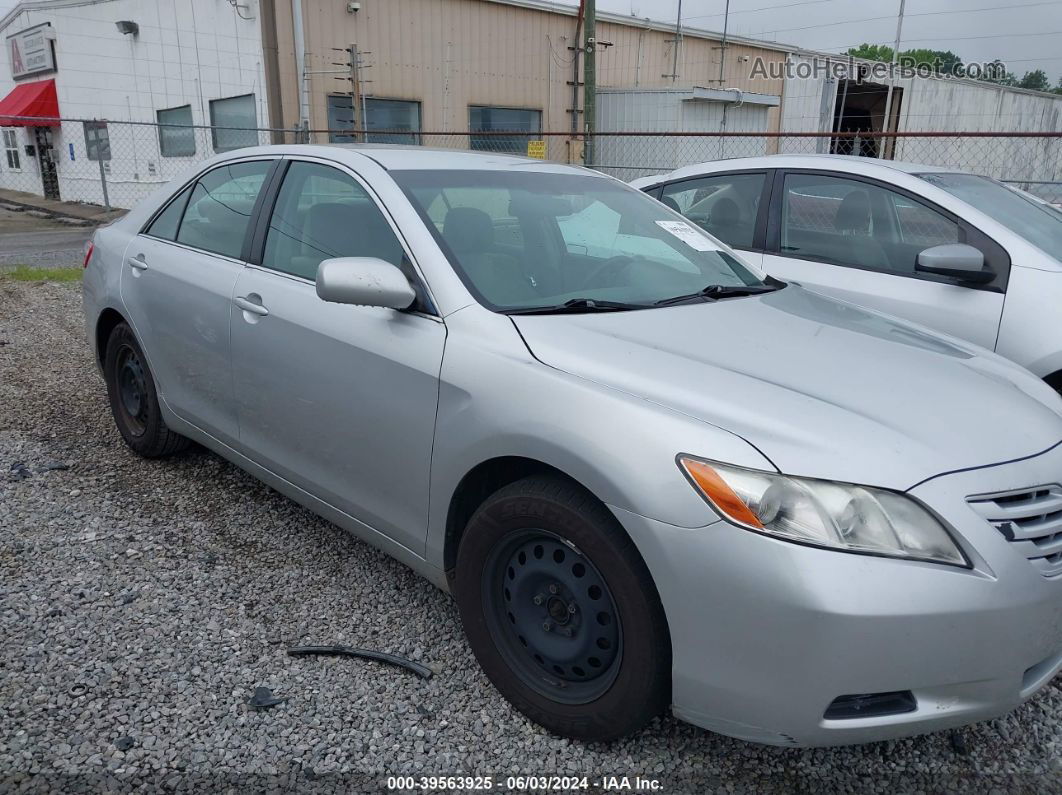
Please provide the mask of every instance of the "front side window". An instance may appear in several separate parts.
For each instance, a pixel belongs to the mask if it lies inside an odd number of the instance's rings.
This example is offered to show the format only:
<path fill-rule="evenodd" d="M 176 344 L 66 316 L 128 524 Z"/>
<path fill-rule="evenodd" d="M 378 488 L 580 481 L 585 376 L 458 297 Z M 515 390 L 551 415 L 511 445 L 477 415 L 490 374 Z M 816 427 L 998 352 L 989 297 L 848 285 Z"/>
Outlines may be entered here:
<path fill-rule="evenodd" d="M 199 249 L 234 258 L 239 258 L 255 202 L 273 161 L 253 161 L 230 164 L 213 169 L 198 180 L 193 188 L 177 234 L 177 242 Z"/>
<path fill-rule="evenodd" d="M 682 214 L 714 236 L 728 245 L 738 248 L 752 248 L 755 235 L 757 217 L 766 177 L 765 173 L 751 174 L 727 174 L 682 181 L 664 186 L 661 196 L 662 202 Z"/>
<path fill-rule="evenodd" d="M 785 177 L 782 201 L 781 236 L 781 254 L 902 275 L 915 276 L 918 254 L 926 248 L 963 241 L 959 225 L 939 212 L 907 196 L 874 184 L 845 178 L 807 174 L 790 174 Z"/>
<path fill-rule="evenodd" d="M 471 150 L 521 154 L 526 154 L 528 141 L 541 133 L 541 111 L 526 109 L 483 106 L 470 106 L 469 113 L 470 146 Z M 477 132 L 512 132 L 514 135 L 476 135 Z"/>
<path fill-rule="evenodd" d="M 410 171 L 392 171 L 392 175 L 413 203 L 459 275 L 483 304 L 497 311 L 534 310 L 582 300 L 621 303 L 627 308 L 648 308 L 655 302 L 697 292 L 709 286 L 762 287 L 761 275 L 720 248 L 692 224 L 676 218 L 648 196 L 605 177 L 520 171 Z"/>
<path fill-rule="evenodd" d="M 192 126 L 193 123 L 191 105 L 186 105 L 178 108 L 157 111 L 160 151 L 161 157 L 185 157 L 194 156 L 196 152 L 195 130 Z"/>
<path fill-rule="evenodd" d="M 2 140 L 6 164 L 8 169 L 16 171 L 21 170 L 21 162 L 16 131 L 12 129 L 4 129 L 2 132 Z"/>
<path fill-rule="evenodd" d="M 266 238 L 262 264 L 271 269 L 312 280 L 316 278 L 317 268 L 323 260 L 338 257 L 375 257 L 399 266 L 403 264 L 404 252 L 390 225 L 365 189 L 350 176 L 334 168 L 314 163 L 295 161 L 289 168 L 277 197 Z"/>
<path fill-rule="evenodd" d="M 102 160 L 109 161 L 111 156 L 107 123 L 102 121 L 83 122 L 86 147 L 86 153 L 89 160 L 96 161 Z"/>
<path fill-rule="evenodd" d="M 210 114 L 212 130 L 213 147 L 216 152 L 223 152 L 245 147 L 258 145 L 256 106 L 254 93 L 246 95 L 210 101 Z"/>

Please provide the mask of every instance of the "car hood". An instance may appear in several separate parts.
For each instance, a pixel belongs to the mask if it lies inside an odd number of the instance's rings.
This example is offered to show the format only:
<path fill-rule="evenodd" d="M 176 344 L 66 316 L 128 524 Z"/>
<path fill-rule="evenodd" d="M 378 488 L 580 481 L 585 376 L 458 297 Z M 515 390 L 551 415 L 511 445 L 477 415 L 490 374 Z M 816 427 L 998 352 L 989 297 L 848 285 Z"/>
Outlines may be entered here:
<path fill-rule="evenodd" d="M 640 311 L 512 317 L 534 356 L 548 366 L 646 399 L 738 435 L 759 449 L 783 473 L 853 482 L 903 490 L 940 473 L 995 464 L 1040 453 L 1062 439 L 1062 401 L 1051 389 L 1023 369 L 983 349 L 793 286 L 758 296 Z M 712 458 L 712 450 L 675 450 Z"/>

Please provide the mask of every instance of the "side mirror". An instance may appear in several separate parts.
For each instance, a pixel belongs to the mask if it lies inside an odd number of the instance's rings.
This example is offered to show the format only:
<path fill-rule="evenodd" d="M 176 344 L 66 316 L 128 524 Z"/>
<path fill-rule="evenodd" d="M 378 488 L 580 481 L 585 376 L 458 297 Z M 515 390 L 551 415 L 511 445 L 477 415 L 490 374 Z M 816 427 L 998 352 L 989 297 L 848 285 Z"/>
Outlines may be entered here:
<path fill-rule="evenodd" d="M 416 294 L 405 276 L 398 267 L 381 259 L 369 257 L 343 257 L 324 260 L 319 266 L 316 281 L 316 292 L 322 300 L 334 303 L 389 308 L 399 310 L 408 309 L 416 299 Z"/>
<path fill-rule="evenodd" d="M 916 271 L 946 276 L 973 283 L 983 284 L 992 281 L 995 277 L 994 271 L 984 268 L 984 256 L 981 251 L 967 244 L 949 244 L 928 248 L 918 254 L 916 267 Z"/>

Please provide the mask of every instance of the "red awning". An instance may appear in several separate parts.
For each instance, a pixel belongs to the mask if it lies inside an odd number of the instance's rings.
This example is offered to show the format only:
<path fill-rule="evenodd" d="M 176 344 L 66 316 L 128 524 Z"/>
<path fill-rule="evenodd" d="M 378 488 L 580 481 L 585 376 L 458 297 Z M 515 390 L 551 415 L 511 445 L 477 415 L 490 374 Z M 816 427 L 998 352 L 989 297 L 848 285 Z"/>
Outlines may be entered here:
<path fill-rule="evenodd" d="M 60 126 L 59 111 L 54 79 L 19 84 L 0 101 L 0 126 Z M 31 118 L 12 118 L 14 117 L 33 117 Z"/>

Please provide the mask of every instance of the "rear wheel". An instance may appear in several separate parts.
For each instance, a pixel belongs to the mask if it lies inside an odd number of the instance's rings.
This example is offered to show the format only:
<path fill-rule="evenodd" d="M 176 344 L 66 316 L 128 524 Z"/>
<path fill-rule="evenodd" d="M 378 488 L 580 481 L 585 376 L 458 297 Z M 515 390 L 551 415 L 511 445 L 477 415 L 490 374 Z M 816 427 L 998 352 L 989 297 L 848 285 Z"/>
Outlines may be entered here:
<path fill-rule="evenodd" d="M 104 359 L 104 375 L 113 416 L 118 429 L 126 443 L 139 454 L 146 457 L 161 457 L 181 451 L 189 445 L 189 440 L 171 431 L 166 425 L 161 414 L 154 381 L 140 346 L 128 325 L 119 322 L 109 336 Z"/>
<path fill-rule="evenodd" d="M 458 552 L 456 594 L 465 629 L 478 660 L 493 683 L 517 709 L 552 732 L 580 740 L 609 740 L 634 732 L 667 707 L 670 695 L 670 642 L 665 616 L 649 573 L 629 538 L 604 506 L 580 486 L 558 477 L 534 475 L 503 488 L 487 499 L 468 523 Z"/>

